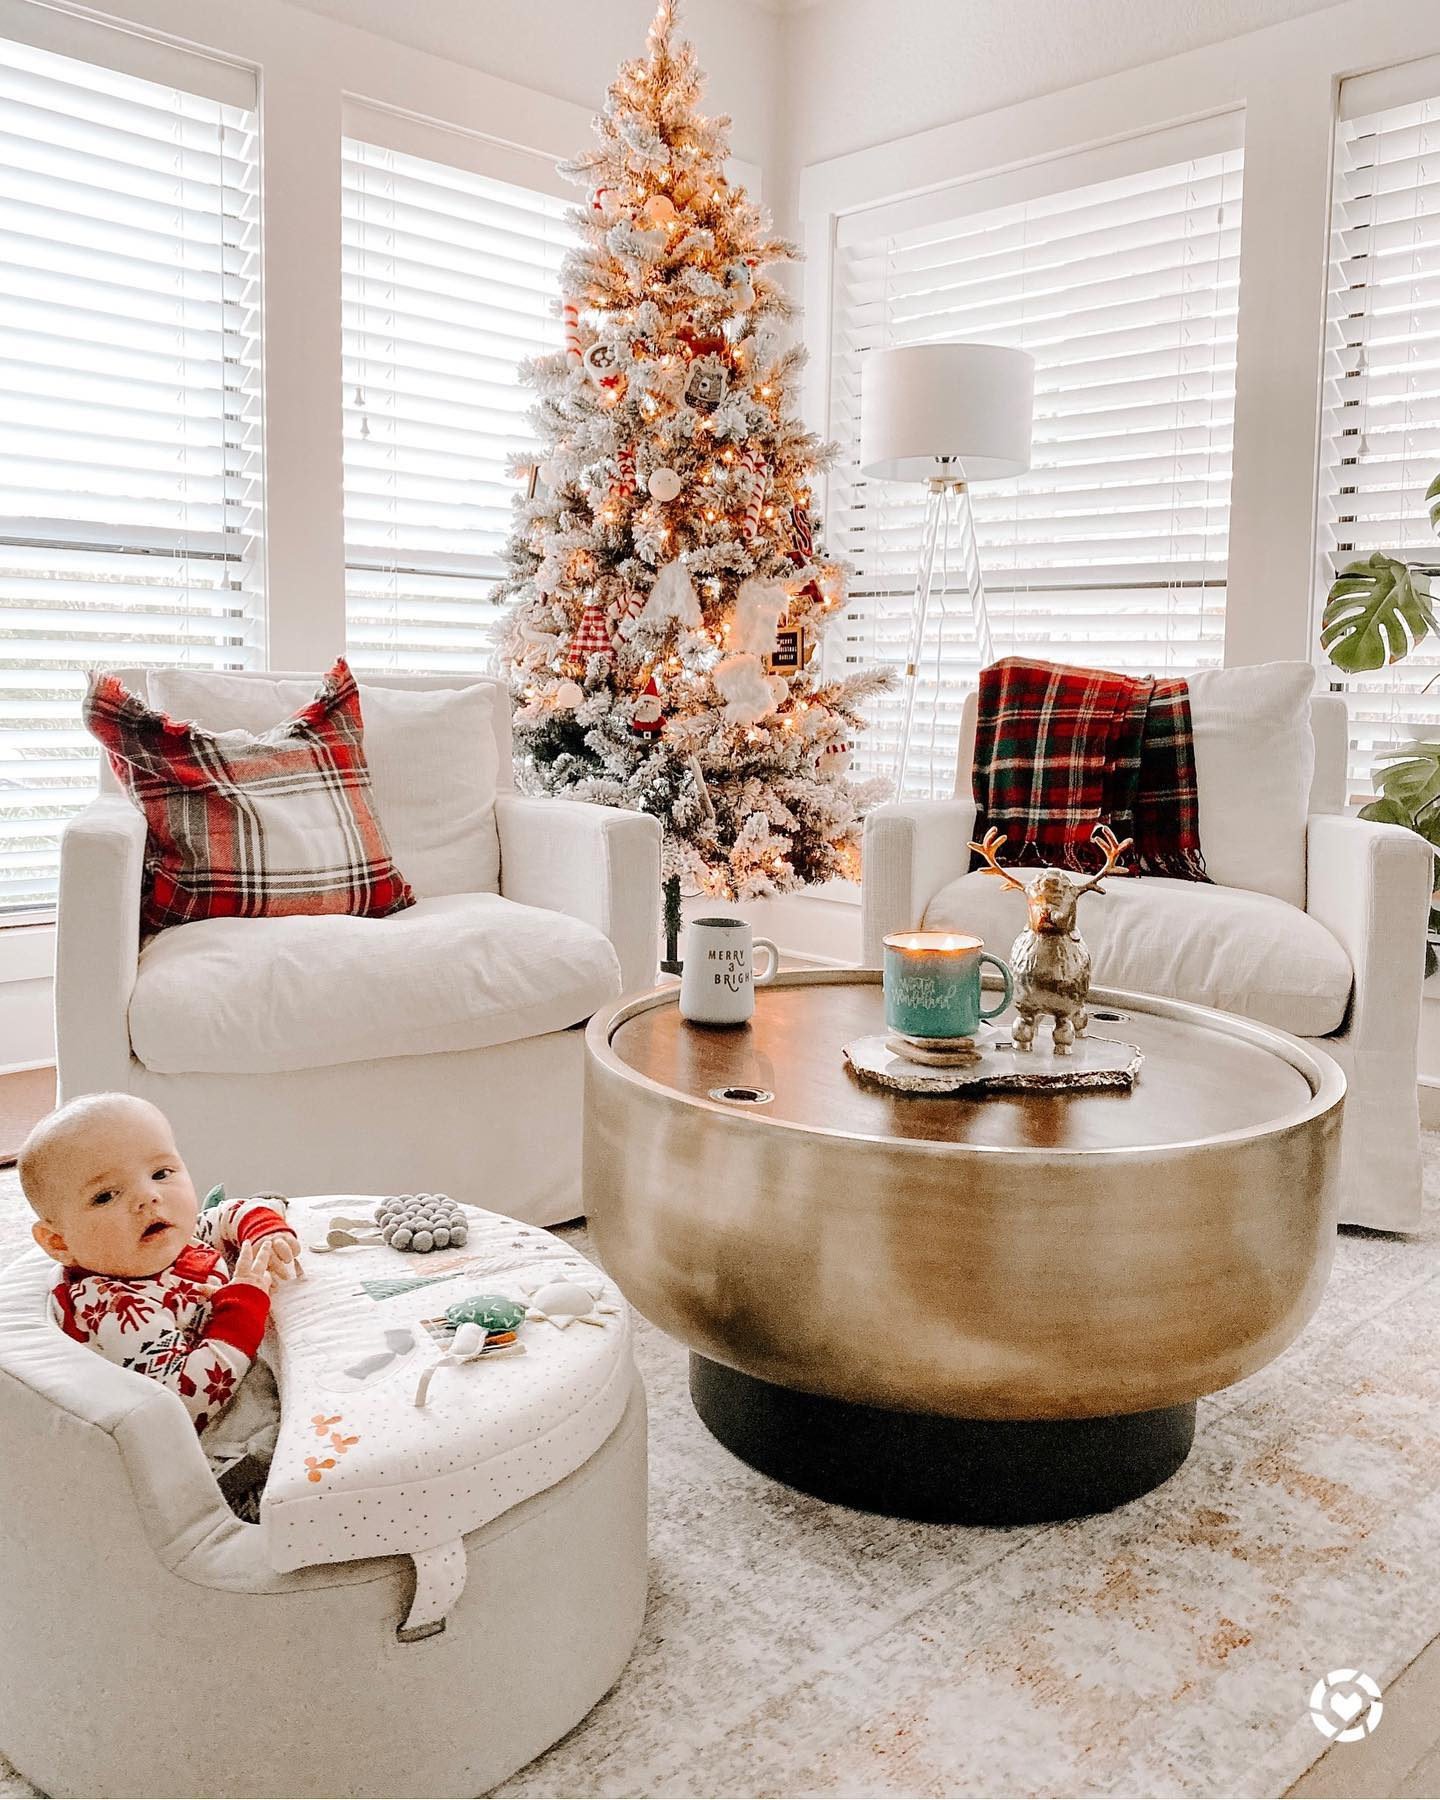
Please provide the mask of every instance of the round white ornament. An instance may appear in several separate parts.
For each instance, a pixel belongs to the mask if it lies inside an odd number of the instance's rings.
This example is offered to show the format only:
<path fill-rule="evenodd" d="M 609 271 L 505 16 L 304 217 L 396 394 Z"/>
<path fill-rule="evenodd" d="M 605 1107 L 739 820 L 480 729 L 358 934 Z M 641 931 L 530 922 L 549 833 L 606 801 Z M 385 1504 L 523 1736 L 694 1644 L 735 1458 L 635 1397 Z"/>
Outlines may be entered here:
<path fill-rule="evenodd" d="M 653 470 L 648 479 L 647 485 L 648 491 L 653 498 L 663 503 L 675 499 L 681 491 L 683 485 L 680 475 L 673 469 L 662 466 Z"/>
<path fill-rule="evenodd" d="M 583 703 L 585 697 L 583 688 L 571 679 L 561 683 L 554 694 L 557 708 L 573 711 Z"/>

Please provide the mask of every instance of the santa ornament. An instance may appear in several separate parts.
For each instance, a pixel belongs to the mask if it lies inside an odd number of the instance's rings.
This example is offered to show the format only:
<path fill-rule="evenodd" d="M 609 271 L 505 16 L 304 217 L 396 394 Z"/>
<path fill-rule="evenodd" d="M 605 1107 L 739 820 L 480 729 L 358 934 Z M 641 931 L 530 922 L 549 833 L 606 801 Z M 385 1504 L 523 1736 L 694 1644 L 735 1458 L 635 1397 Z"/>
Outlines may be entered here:
<path fill-rule="evenodd" d="M 640 699 L 636 704 L 630 727 L 633 734 L 642 738 L 653 738 L 662 731 L 664 722 L 663 708 L 657 683 L 653 674 L 649 679 Z"/>

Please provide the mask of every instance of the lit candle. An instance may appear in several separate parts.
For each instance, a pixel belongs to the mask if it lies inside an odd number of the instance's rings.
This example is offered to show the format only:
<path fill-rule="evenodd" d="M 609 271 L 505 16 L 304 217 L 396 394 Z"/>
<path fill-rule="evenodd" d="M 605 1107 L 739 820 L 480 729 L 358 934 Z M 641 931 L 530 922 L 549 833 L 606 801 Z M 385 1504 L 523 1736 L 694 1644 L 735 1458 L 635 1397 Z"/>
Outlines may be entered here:
<path fill-rule="evenodd" d="M 884 991 L 886 1026 L 902 1037 L 925 1041 L 973 1038 L 983 1021 L 994 1017 L 1010 1003 L 1012 976 L 1007 964 L 984 950 L 982 939 L 965 933 L 915 931 L 890 934 L 884 938 Z M 1000 1003 L 987 1012 L 981 1008 L 981 968 L 988 962 L 1001 973 L 1004 990 Z"/>

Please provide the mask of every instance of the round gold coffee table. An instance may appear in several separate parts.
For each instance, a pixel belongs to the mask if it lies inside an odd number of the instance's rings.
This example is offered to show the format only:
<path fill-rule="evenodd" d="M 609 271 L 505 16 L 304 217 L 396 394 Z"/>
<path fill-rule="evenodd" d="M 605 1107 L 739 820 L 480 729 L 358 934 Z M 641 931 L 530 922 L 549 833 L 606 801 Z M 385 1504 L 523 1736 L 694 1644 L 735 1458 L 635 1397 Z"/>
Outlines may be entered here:
<path fill-rule="evenodd" d="M 900 1095 L 865 1086 L 843 1065 L 841 1044 L 883 1028 L 878 971 L 791 973 L 758 990 L 755 1019 L 745 1028 L 693 1027 L 679 1018 L 673 986 L 629 998 L 587 1028 L 584 1178 L 586 1207 L 604 1265 L 641 1314 L 691 1348 L 691 1396 L 711 1432 L 753 1466 L 820 1497 L 897 1515 L 965 1522 L 1023 1522 L 1105 1509 L 1159 1484 L 1183 1462 L 1193 1440 L 1195 1401 L 1266 1364 L 1295 1337 L 1319 1301 L 1333 1254 L 1343 1077 L 1333 1060 L 1281 1032 L 1215 1011 L 1119 992 L 1092 993 L 1092 1032 L 1138 1043 L 1146 1058 L 1132 1092 L 966 1097 Z"/>

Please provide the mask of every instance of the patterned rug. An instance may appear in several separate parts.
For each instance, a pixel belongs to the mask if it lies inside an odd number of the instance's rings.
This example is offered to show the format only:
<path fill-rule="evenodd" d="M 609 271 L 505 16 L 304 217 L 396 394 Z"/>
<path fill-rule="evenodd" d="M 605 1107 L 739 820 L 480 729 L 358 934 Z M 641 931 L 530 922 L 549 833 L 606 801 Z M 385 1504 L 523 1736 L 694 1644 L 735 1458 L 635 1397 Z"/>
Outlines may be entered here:
<path fill-rule="evenodd" d="M 1045 1527 L 971 1531 L 909 1524 L 828 1507 L 749 1472 L 706 1434 L 688 1405 L 685 1352 L 643 1325 L 638 1348 L 651 1401 L 651 1599 L 643 1636 L 621 1682 L 569 1736 L 504 1786 L 505 1795 L 1280 1795 L 1325 1748 L 1306 1711 L 1316 1676 L 1339 1665 L 1366 1670 L 1384 1686 L 1434 1635 L 1440 1610 L 1440 1363 L 1435 1350 L 1440 1281 L 1440 1138 L 1427 1140 L 1427 1227 L 1416 1240 L 1346 1231 L 1318 1316 L 1277 1363 L 1201 1406 L 1195 1449 L 1163 1488 L 1109 1515 Z M 29 1224 L 11 1170 L 0 1172 L 0 1261 L 25 1242 Z M 0 1757 L 0 1794 L 34 1793 Z"/>

